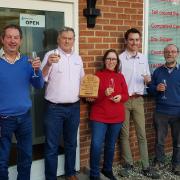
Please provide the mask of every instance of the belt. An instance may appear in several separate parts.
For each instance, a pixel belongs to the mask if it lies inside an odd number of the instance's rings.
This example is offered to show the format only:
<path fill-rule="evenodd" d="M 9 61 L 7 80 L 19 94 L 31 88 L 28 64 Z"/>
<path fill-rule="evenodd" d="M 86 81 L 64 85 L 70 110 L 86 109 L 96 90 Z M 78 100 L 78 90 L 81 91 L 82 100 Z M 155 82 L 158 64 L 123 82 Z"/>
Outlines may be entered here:
<path fill-rule="evenodd" d="M 130 96 L 129 95 L 129 99 L 135 99 L 143 96 L 138 94 L 134 94 Z"/>
<path fill-rule="evenodd" d="M 54 103 L 50 101 L 46 100 L 45 100 L 47 103 L 58 106 L 62 106 L 66 107 L 71 106 L 79 102 L 79 101 L 72 103 Z"/>

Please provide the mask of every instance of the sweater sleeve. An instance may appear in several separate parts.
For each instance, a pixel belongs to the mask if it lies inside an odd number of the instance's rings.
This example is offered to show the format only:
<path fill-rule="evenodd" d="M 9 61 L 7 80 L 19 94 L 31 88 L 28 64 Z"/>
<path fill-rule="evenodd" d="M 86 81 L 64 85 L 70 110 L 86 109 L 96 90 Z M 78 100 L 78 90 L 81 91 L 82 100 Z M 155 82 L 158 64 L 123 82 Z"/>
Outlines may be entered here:
<path fill-rule="evenodd" d="M 121 97 L 122 97 L 120 102 L 124 102 L 123 103 L 127 101 L 129 97 L 128 92 L 128 90 L 126 82 L 124 77 L 121 73 L 121 80 L 122 78 L 121 82 L 122 90 Z"/>

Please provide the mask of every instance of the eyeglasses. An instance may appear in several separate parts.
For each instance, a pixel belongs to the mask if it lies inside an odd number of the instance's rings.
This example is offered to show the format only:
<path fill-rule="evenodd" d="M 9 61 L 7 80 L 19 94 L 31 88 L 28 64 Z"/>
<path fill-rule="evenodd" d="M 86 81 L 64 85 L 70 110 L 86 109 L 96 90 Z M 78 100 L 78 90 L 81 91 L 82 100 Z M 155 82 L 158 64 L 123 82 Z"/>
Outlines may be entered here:
<path fill-rule="evenodd" d="M 165 54 L 172 54 L 170 53 L 174 54 L 178 53 L 178 51 L 164 51 Z"/>
<path fill-rule="evenodd" d="M 117 61 L 117 58 L 106 58 L 106 61 Z"/>

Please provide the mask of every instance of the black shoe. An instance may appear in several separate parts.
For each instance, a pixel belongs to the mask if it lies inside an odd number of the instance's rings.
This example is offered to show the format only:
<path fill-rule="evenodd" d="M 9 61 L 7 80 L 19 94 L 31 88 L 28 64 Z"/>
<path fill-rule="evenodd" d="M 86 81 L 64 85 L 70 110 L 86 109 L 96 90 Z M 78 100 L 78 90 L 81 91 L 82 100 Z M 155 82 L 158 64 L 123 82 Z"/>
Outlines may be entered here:
<path fill-rule="evenodd" d="M 150 169 L 149 167 L 147 168 L 142 170 L 142 174 L 145 176 L 149 177 L 153 179 L 159 179 L 160 177 L 160 176 L 155 169 Z"/>
<path fill-rule="evenodd" d="M 180 166 L 176 166 L 172 168 L 172 171 L 175 175 L 180 176 Z"/>
<path fill-rule="evenodd" d="M 100 177 L 98 176 L 90 176 L 90 180 L 100 180 Z"/>
<path fill-rule="evenodd" d="M 124 167 L 119 171 L 119 175 L 122 177 L 128 177 L 130 173 L 130 170 L 131 172 L 134 168 L 134 166 L 129 164 L 125 164 L 121 167 Z"/>
<path fill-rule="evenodd" d="M 111 180 L 117 180 L 113 174 L 113 172 L 111 171 L 107 171 L 103 169 L 102 168 L 101 172 L 103 175 Z"/>
<path fill-rule="evenodd" d="M 122 166 L 122 167 L 127 170 L 133 170 L 134 166 L 130 164 L 127 163 Z"/>

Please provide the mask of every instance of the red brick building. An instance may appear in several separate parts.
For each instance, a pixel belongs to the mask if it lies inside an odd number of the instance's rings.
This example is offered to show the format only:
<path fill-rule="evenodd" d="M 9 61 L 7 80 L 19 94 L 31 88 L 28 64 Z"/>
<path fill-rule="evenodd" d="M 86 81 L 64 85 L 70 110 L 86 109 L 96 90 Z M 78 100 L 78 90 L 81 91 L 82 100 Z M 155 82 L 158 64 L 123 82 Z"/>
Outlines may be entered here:
<path fill-rule="evenodd" d="M 101 10 L 101 16 L 98 16 L 96 20 L 96 24 L 94 28 L 87 28 L 87 24 L 86 17 L 83 16 L 83 9 L 85 9 L 87 5 L 85 0 L 79 0 L 79 52 L 83 59 L 86 73 L 94 73 L 97 69 L 101 67 L 101 57 L 106 49 L 113 48 L 120 52 L 124 49 L 124 34 L 127 29 L 134 27 L 138 29 L 143 33 L 144 26 L 143 18 L 144 16 L 144 0 L 97 0 L 96 8 Z M 88 120 L 89 106 L 82 102 L 81 109 L 80 139 L 80 167 L 88 166 L 89 158 L 90 132 L 88 124 Z M 152 156 L 154 155 L 154 151 L 155 135 L 153 124 L 153 117 L 154 103 L 152 97 L 145 97 L 145 107 L 146 127 L 149 155 Z M 134 160 L 139 160 L 139 156 L 138 143 L 136 137 L 135 130 L 132 122 L 131 121 L 130 136 L 130 141 L 131 147 L 133 154 Z M 119 154 L 119 147 L 118 143 L 117 143 L 114 161 L 119 163 L 120 159 Z M 171 146 L 170 135 L 167 140 L 166 147 L 166 152 L 171 152 Z"/>
<path fill-rule="evenodd" d="M 54 48 L 56 45 L 56 37 L 54 36 L 63 25 L 74 27 L 76 36 L 75 45 L 75 49 L 82 57 L 84 64 L 85 72 L 88 74 L 94 74 L 96 70 L 101 68 L 102 62 L 101 57 L 107 49 L 114 48 L 120 53 L 125 48 L 124 39 L 124 34 L 127 29 L 134 27 L 140 30 L 143 35 L 143 40 L 142 49 L 147 46 L 147 42 L 144 40 L 144 36 L 147 32 L 145 30 L 146 22 L 145 14 L 148 13 L 144 10 L 149 7 L 144 5 L 149 0 L 96 0 L 96 8 L 100 10 L 101 15 L 96 17 L 96 23 L 94 28 L 87 28 L 87 20 L 82 11 L 87 8 L 87 0 L 18 0 L 14 1 L 10 0 L 1 0 L 0 7 L 0 30 L 4 25 L 12 23 L 20 25 L 23 31 L 23 43 L 20 51 L 26 54 L 36 50 L 42 59 L 44 54 L 47 50 Z M 31 175 L 33 180 L 39 180 L 44 179 L 43 145 L 44 141 L 43 128 L 43 93 L 32 90 L 31 95 L 33 103 L 32 109 L 33 121 L 33 161 Z M 89 105 L 82 101 L 81 104 L 81 116 L 79 140 L 80 144 L 77 151 L 80 158 L 77 155 L 77 170 L 83 167 L 89 167 L 89 161 L 90 137 L 90 131 L 88 123 L 89 116 Z M 154 103 L 152 97 L 145 97 L 145 105 L 146 127 L 148 146 L 150 156 L 154 155 L 154 149 L 155 137 L 153 125 L 153 119 Z M 139 158 L 138 143 L 136 137 L 134 127 L 132 123 L 130 130 L 130 141 L 133 154 L 134 160 L 138 160 Z M 9 174 L 10 180 L 14 180 L 17 174 L 16 169 L 16 156 L 12 152 L 12 159 L 10 162 Z M 64 156 L 59 153 L 59 166 L 57 174 L 59 175 L 63 174 Z M 120 163 L 120 154 L 117 141 L 114 163 Z M 166 145 L 166 153 L 171 152 L 171 143 L 169 135 Z M 13 148 L 16 143 L 13 139 Z M 14 148 L 14 153 L 16 153 L 16 149 Z"/>

